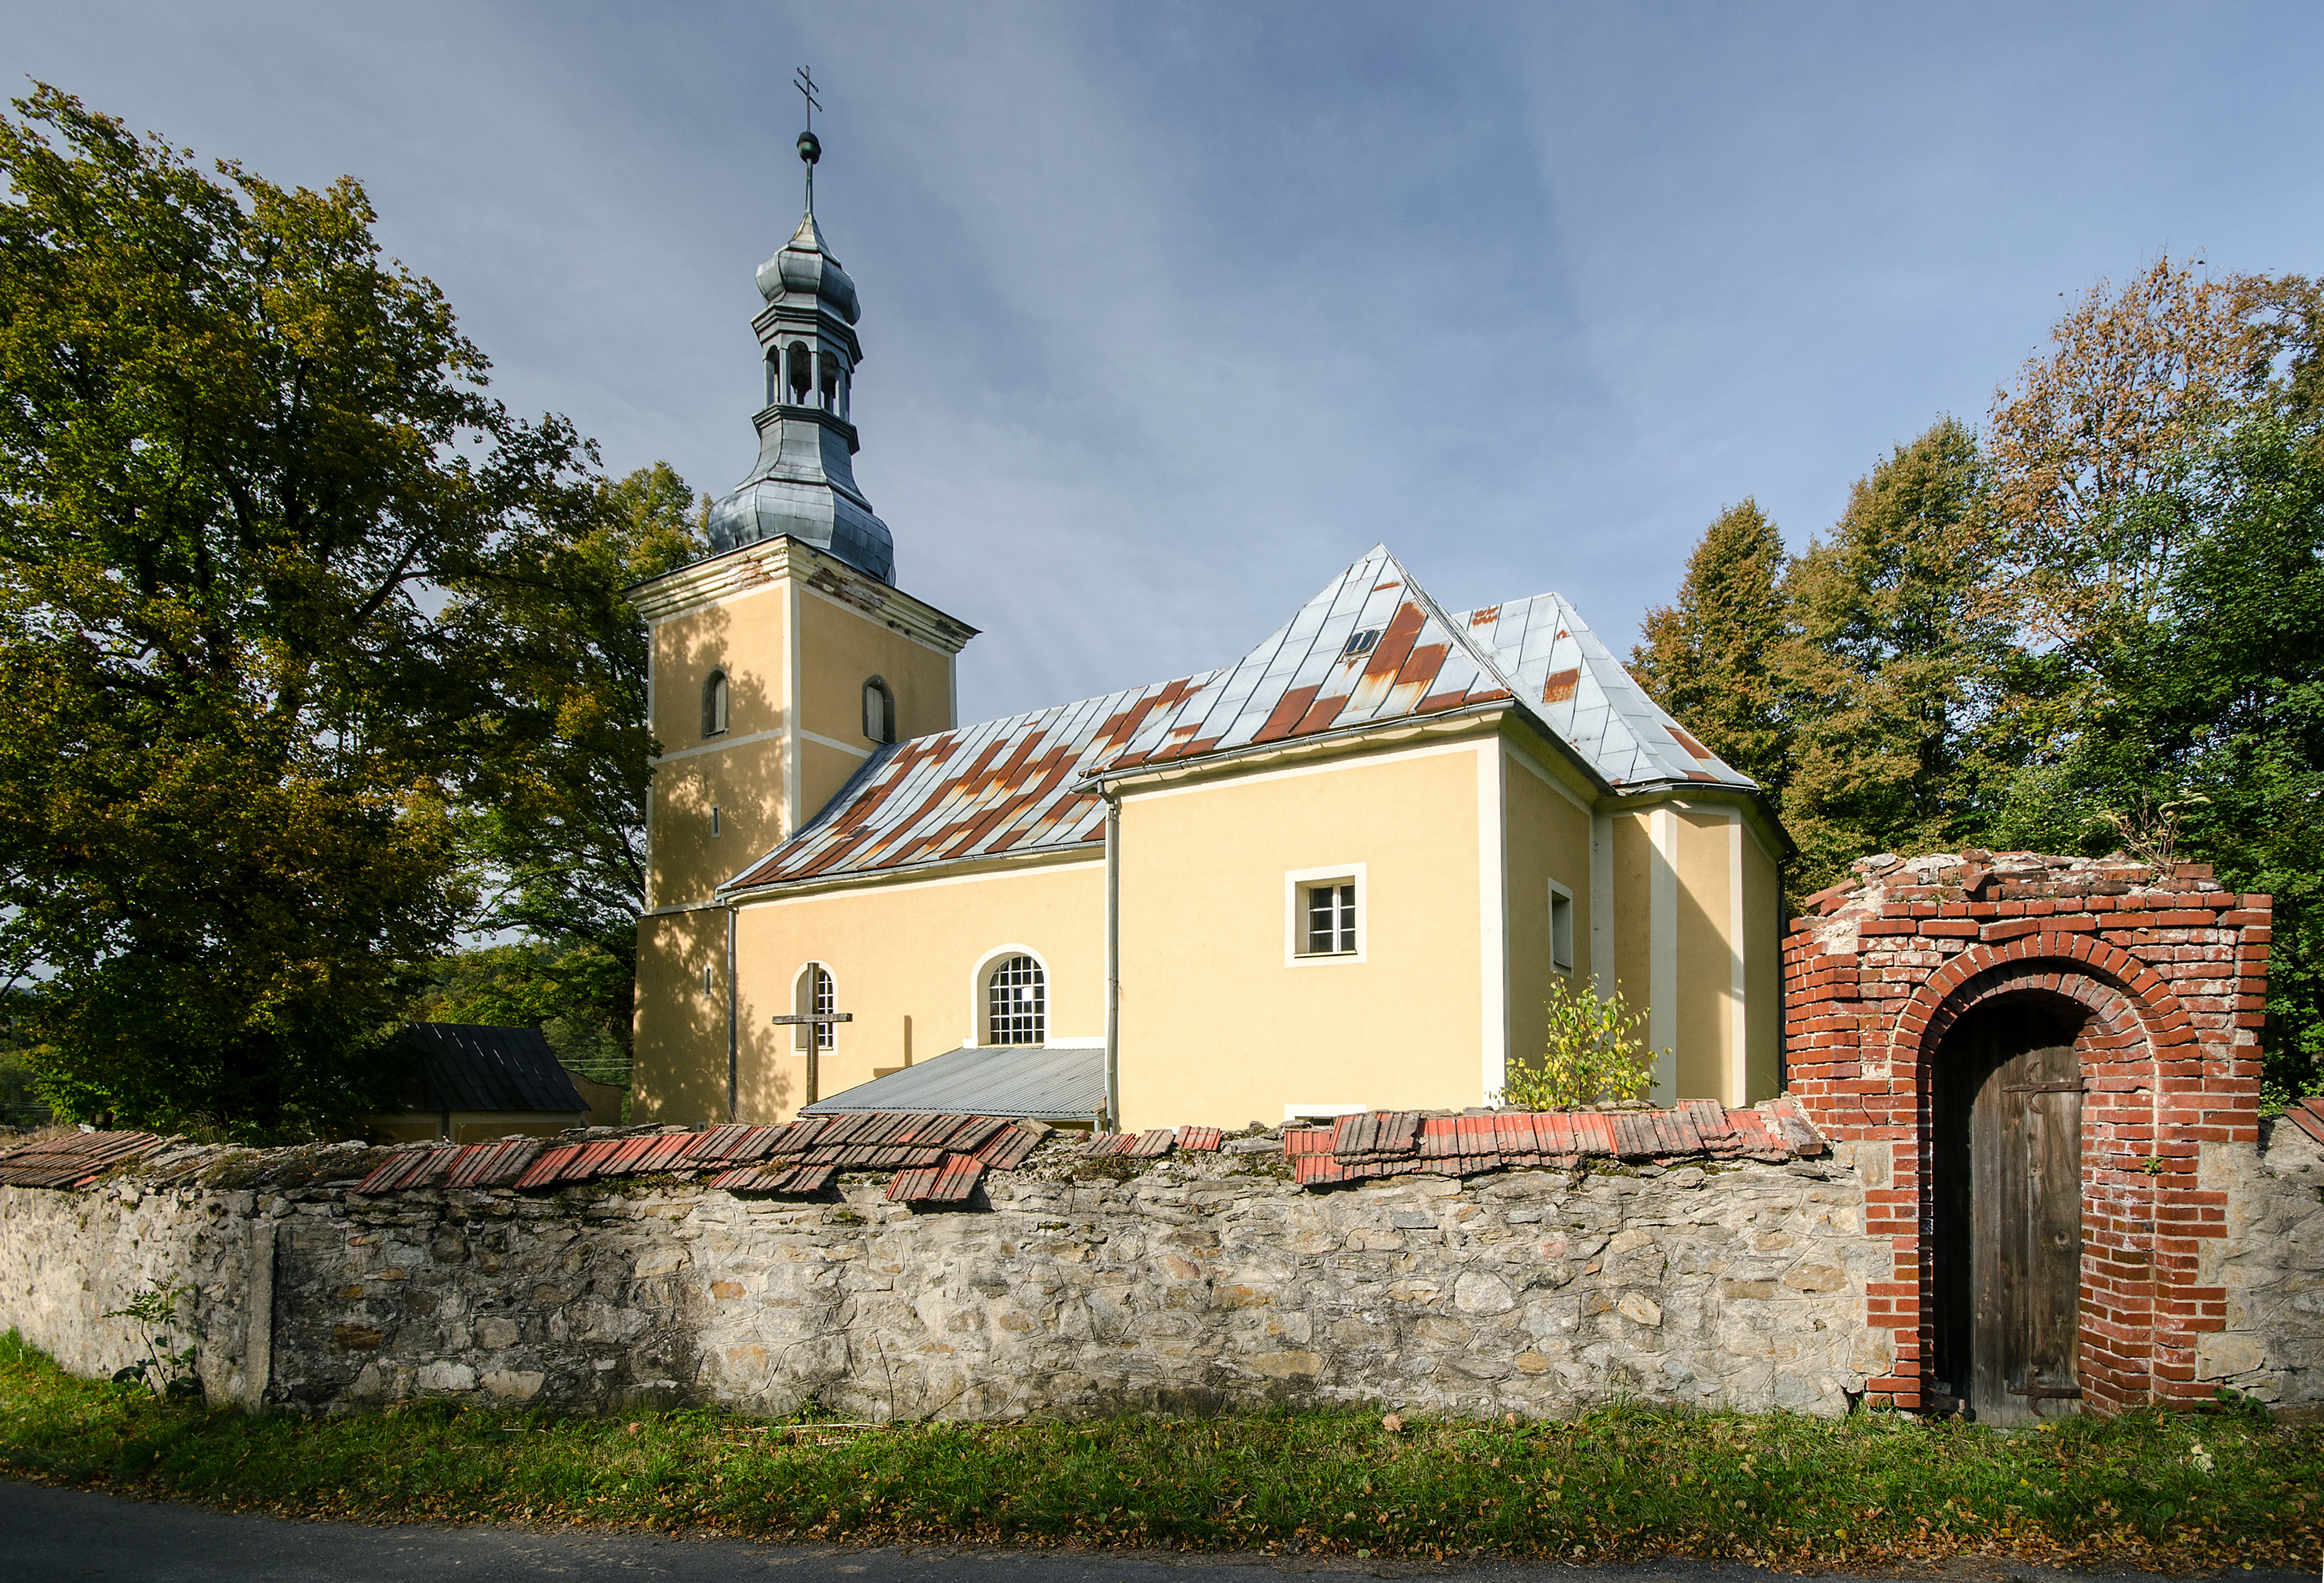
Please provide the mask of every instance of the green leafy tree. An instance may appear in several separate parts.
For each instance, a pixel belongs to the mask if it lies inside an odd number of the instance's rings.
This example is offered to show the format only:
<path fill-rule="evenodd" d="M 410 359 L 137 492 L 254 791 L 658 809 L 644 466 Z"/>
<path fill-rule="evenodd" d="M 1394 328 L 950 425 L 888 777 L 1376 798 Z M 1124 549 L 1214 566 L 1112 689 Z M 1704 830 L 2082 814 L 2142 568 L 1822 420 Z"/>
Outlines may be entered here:
<path fill-rule="evenodd" d="M 1976 438 L 1964 425 L 1946 418 L 1881 462 L 1852 488 L 1848 506 L 1830 537 L 1814 541 L 1789 571 L 1784 588 L 1791 629 L 1777 667 L 1791 725 L 1792 760 L 1784 777 L 1784 819 L 1800 848 L 1792 887 L 1805 894 L 1834 883 L 1866 852 L 1937 850 L 1978 834 L 1992 765 L 2010 758 L 2012 702 L 2035 678 L 2013 662 L 2010 626 L 1984 606 L 1997 559 Z"/>
<path fill-rule="evenodd" d="M 1790 727 L 1775 670 L 1785 629 L 1781 586 L 1789 562 L 1779 532 L 1748 496 L 1714 517 L 1691 557 L 1674 604 L 1650 609 L 1643 624 L 1643 639 L 1630 655 L 1629 670 L 1650 695 L 1714 753 L 1764 786 L 1780 793 L 1788 772 Z"/>
<path fill-rule="evenodd" d="M 2065 710 L 2043 751 L 2019 773 L 1992 827 L 1997 842 L 2096 853 L 2118 846 L 2210 861 L 2224 883 L 2277 898 L 2264 1056 L 2266 1084 L 2280 1097 L 2316 1089 L 2324 1047 L 2324 290 L 2301 276 L 2234 276 L 2201 281 L 2163 261 L 2122 292 L 2095 291 L 2061 322 L 2052 356 L 2034 362 L 1997 404 L 1993 455 L 2008 548 L 1999 590 L 2030 651 L 2063 666 Z"/>
<path fill-rule="evenodd" d="M 453 809 L 494 783 L 514 742 L 471 588 L 571 521 L 600 514 L 584 447 L 562 421 L 518 422 L 483 393 L 486 365 L 433 284 L 381 259 L 361 187 L 286 190 L 230 162 L 206 175 L 186 155 L 42 86 L 0 129 L 0 961 L 31 988 L 32 1060 L 47 1097 L 70 1113 L 264 1131 L 335 1126 L 394 1089 L 380 1041 L 410 993 L 407 965 L 440 956 L 468 906 Z"/>

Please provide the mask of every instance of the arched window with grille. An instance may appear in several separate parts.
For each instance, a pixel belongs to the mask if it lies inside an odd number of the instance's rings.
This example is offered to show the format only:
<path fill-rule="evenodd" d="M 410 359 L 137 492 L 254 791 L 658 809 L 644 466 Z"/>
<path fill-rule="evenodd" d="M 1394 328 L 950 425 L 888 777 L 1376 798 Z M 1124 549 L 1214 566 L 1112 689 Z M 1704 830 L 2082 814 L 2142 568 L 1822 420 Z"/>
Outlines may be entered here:
<path fill-rule="evenodd" d="M 803 967 L 795 983 L 795 1015 L 829 1015 L 836 1012 L 835 983 L 828 967 L 818 962 L 809 962 Z M 835 1047 L 835 1024 L 824 1023 L 799 1026 L 797 1040 L 797 1049 L 827 1051 Z"/>
<path fill-rule="evenodd" d="M 729 682 L 725 672 L 722 670 L 713 670 L 705 680 L 702 696 L 702 736 L 708 737 L 724 734 L 728 730 L 729 709 Z"/>
<path fill-rule="evenodd" d="M 1005 958 L 991 968 L 988 979 L 988 1039 L 994 1045 L 1038 1045 L 1046 1040 L 1046 977 L 1041 964 L 1030 955 L 1019 954 Z"/>
<path fill-rule="evenodd" d="M 896 706 L 892 691 L 880 676 L 873 676 L 865 681 L 862 694 L 863 734 L 867 739 L 875 743 L 893 743 L 896 739 Z"/>

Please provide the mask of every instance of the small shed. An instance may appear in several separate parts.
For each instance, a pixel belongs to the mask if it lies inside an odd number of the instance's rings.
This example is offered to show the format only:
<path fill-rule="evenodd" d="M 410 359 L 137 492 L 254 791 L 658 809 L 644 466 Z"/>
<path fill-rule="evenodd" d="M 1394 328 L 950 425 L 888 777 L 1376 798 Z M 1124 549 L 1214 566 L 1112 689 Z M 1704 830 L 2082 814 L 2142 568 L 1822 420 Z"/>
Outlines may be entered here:
<path fill-rule="evenodd" d="M 547 1135 L 591 1122 L 591 1108 L 538 1029 L 420 1023 L 406 1028 L 402 1038 L 422 1056 L 401 1108 L 368 1117 L 374 1131 L 396 1143 L 439 1139 L 464 1143 L 515 1134 Z"/>

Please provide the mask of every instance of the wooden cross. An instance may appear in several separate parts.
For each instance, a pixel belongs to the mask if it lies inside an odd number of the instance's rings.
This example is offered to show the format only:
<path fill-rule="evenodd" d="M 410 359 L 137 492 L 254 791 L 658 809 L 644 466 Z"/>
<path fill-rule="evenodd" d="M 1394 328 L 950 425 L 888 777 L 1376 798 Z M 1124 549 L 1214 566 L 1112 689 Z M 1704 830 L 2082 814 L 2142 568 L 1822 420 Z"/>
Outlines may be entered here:
<path fill-rule="evenodd" d="M 810 1025 L 819 1028 L 825 1025 L 852 1022 L 853 1013 L 814 1014 L 774 1015 L 770 1021 L 779 1026 Z M 819 1098 L 819 1040 L 809 1040 L 807 1049 L 807 1103 L 813 1104 Z"/>

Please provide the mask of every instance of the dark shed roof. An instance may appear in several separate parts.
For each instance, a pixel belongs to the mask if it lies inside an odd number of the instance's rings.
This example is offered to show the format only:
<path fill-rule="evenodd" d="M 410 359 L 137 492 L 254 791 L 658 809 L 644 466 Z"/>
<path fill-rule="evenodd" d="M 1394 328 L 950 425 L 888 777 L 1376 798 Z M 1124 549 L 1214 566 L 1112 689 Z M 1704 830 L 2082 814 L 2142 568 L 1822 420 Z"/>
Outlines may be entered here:
<path fill-rule="evenodd" d="M 1098 1048 L 964 1047 L 858 1086 L 804 1107 L 801 1116 L 814 1116 L 867 1112 L 977 1115 L 999 1117 L 1070 1120 L 1091 1117 L 1104 1108 L 1103 1051 Z"/>
<path fill-rule="evenodd" d="M 410 1107 L 425 1111 L 537 1112 L 558 1113 L 586 1112 L 588 1107 L 538 1029 L 420 1023 L 404 1030 L 404 1038 L 420 1051 L 423 1059 Z"/>

